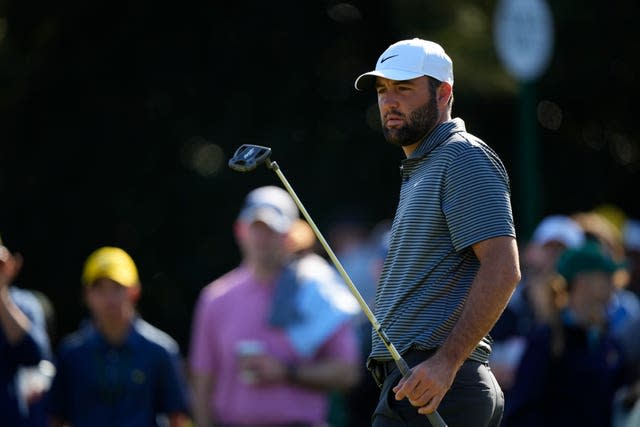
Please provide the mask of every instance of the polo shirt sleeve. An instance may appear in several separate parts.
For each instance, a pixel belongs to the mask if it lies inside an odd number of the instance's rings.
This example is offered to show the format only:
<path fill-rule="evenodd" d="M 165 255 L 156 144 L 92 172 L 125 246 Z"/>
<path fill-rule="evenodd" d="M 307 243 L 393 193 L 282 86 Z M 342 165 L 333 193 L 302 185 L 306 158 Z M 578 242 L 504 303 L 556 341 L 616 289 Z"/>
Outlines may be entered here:
<path fill-rule="evenodd" d="M 461 150 L 459 145 L 454 146 L 461 151 L 454 155 L 445 176 L 442 192 L 442 207 L 450 233 L 453 245 L 456 250 L 460 251 L 474 244 L 487 239 L 500 236 L 516 236 L 511 207 L 508 177 L 503 165 L 495 153 L 489 148 L 478 142 L 470 141 Z"/>

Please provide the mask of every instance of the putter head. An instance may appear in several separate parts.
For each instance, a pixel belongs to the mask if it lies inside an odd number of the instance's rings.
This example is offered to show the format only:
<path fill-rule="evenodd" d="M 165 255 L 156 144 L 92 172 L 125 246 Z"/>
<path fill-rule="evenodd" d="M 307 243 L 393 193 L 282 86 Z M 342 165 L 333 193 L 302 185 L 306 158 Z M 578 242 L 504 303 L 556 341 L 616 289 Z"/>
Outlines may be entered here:
<path fill-rule="evenodd" d="M 271 152 L 271 148 L 249 144 L 244 144 L 238 148 L 233 156 L 229 161 L 228 164 L 231 169 L 241 172 L 247 172 L 251 171 L 269 159 Z"/>

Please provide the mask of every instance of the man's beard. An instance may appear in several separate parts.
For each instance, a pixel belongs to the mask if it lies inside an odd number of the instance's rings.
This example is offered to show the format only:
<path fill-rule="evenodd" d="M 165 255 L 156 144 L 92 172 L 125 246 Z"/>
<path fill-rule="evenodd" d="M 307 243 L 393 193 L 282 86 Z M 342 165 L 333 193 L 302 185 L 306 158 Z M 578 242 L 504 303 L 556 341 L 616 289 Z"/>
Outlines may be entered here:
<path fill-rule="evenodd" d="M 429 101 L 422 106 L 413 111 L 409 116 L 407 122 L 403 127 L 390 129 L 383 125 L 383 133 L 388 142 L 401 146 L 407 146 L 412 145 L 418 142 L 434 129 L 437 123 L 439 114 L 435 97 L 431 97 Z M 393 114 L 405 116 L 397 111 L 392 111 Z"/>

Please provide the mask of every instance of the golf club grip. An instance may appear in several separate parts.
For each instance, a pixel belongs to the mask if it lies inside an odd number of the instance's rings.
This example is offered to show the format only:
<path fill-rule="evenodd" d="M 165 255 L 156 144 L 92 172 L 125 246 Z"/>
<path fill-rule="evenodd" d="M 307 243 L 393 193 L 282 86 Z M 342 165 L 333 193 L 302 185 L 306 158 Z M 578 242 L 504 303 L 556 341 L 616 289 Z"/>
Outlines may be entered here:
<path fill-rule="evenodd" d="M 448 427 L 444 421 L 437 411 L 434 412 L 426 415 L 426 416 L 433 427 Z M 401 357 L 395 360 L 396 365 L 404 378 L 408 378 L 411 374 L 410 368 L 404 359 Z"/>

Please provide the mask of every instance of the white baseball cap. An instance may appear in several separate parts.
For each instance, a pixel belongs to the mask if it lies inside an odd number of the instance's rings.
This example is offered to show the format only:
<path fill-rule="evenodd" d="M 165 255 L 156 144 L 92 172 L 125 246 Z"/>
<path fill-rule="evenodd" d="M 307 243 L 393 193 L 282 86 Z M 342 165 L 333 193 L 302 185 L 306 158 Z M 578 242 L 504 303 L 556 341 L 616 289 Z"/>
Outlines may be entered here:
<path fill-rule="evenodd" d="M 562 215 L 551 215 L 546 217 L 541 221 L 533 232 L 532 241 L 538 244 L 543 245 L 553 241 L 561 243 L 567 248 L 575 248 L 581 246 L 585 240 L 585 235 L 583 230 L 578 223 L 568 216 Z"/>
<path fill-rule="evenodd" d="M 299 217 L 298 209 L 290 195 L 282 188 L 275 186 L 265 186 L 254 189 L 246 196 L 244 205 L 239 215 L 239 219 L 248 223 L 258 222 L 256 221 L 264 222 L 268 227 L 277 232 L 282 233 L 288 233 L 291 228 Z"/>
<path fill-rule="evenodd" d="M 454 80 L 452 62 L 450 58 L 439 44 L 418 38 L 400 41 L 389 46 L 378 59 L 375 70 L 360 75 L 355 82 L 356 89 L 362 90 L 378 76 L 392 80 L 409 80 L 426 75 L 453 86 Z"/>

